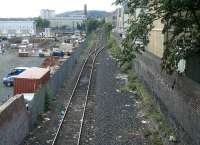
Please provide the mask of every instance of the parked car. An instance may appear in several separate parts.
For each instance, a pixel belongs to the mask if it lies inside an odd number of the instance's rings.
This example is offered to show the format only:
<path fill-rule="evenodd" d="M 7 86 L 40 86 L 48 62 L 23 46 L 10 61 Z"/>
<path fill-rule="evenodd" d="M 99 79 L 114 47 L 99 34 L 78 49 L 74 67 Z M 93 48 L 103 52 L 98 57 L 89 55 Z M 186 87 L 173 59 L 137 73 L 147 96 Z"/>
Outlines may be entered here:
<path fill-rule="evenodd" d="M 139 49 L 143 51 L 144 51 L 144 49 L 145 47 L 142 39 L 137 39 L 134 41 L 134 46 L 137 47 L 135 48 L 139 50 Z"/>
<path fill-rule="evenodd" d="M 7 41 L 9 39 L 6 37 L 0 37 L 1 40 L 3 41 Z"/>
<path fill-rule="evenodd" d="M 6 37 L 2 37 L 3 42 L 4 41 L 7 41 L 9 39 Z"/>
<path fill-rule="evenodd" d="M 11 49 L 17 49 L 18 47 L 18 45 L 16 44 L 12 44 L 10 45 Z"/>
<path fill-rule="evenodd" d="M 23 39 L 25 40 L 22 40 L 21 44 L 24 45 L 28 45 L 29 44 L 29 40 L 27 39 Z"/>
<path fill-rule="evenodd" d="M 8 87 L 10 87 L 14 85 L 14 79 L 15 77 L 23 72 L 29 68 L 27 67 L 18 67 L 14 69 L 9 73 L 8 73 L 6 77 L 3 78 L 3 84 Z"/>
<path fill-rule="evenodd" d="M 52 56 L 63 57 L 64 57 L 64 52 L 59 50 L 54 51 L 52 52 Z"/>

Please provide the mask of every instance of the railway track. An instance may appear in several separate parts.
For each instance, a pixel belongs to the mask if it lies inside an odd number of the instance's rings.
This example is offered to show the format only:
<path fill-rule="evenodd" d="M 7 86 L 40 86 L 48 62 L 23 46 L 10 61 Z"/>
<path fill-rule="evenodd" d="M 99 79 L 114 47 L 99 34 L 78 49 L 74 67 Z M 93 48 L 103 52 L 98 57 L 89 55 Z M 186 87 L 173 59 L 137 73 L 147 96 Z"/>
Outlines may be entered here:
<path fill-rule="evenodd" d="M 62 119 L 59 125 L 59 127 L 56 133 L 52 143 L 51 145 L 79 145 L 81 137 L 85 115 L 87 109 L 87 105 L 88 97 L 91 87 L 91 82 L 97 56 L 99 55 L 104 48 L 105 47 L 98 47 L 102 44 L 96 42 L 96 45 L 95 50 L 90 49 L 88 55 L 87 59 L 84 62 L 82 67 L 75 85 L 72 92 L 69 100 L 65 108 L 64 114 Z"/>

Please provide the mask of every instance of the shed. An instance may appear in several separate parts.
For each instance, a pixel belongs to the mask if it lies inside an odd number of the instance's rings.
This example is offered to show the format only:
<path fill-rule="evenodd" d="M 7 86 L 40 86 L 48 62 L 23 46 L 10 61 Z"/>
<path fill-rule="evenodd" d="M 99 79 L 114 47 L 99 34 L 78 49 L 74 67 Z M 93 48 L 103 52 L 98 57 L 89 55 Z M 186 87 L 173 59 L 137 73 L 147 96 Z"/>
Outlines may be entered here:
<path fill-rule="evenodd" d="M 33 67 L 29 69 L 28 69 L 20 74 L 21 75 L 16 76 L 14 82 L 14 95 L 18 94 L 27 93 L 35 93 L 40 86 L 41 85 L 45 84 L 50 78 L 50 71 L 49 69 Z"/>

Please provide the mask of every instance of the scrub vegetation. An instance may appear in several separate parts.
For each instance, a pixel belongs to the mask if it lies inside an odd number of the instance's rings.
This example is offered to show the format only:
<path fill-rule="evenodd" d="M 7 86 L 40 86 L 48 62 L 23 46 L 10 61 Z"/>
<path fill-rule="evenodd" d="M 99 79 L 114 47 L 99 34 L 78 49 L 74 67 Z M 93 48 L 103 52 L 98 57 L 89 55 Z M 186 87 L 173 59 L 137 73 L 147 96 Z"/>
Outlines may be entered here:
<path fill-rule="evenodd" d="M 169 126 L 168 122 L 165 119 L 165 117 L 161 112 L 159 108 L 155 103 L 155 102 L 147 89 L 144 85 L 138 78 L 131 68 L 132 63 L 130 61 L 126 61 L 126 55 L 123 54 L 123 48 L 118 44 L 115 36 L 113 35 L 112 34 L 107 44 L 107 48 L 109 48 L 109 50 L 112 56 L 118 63 L 120 67 L 122 72 L 127 74 L 128 76 L 128 83 L 124 86 L 122 87 L 122 91 L 126 90 L 131 91 L 136 91 L 137 95 L 136 100 L 142 103 L 142 111 L 143 109 L 145 115 L 145 119 L 150 120 L 150 121 L 153 125 L 153 127 L 151 128 L 143 129 L 143 133 L 146 138 L 148 138 L 152 145 L 163 145 L 162 138 L 168 138 L 171 136 L 175 137 L 175 135 L 173 131 Z"/>

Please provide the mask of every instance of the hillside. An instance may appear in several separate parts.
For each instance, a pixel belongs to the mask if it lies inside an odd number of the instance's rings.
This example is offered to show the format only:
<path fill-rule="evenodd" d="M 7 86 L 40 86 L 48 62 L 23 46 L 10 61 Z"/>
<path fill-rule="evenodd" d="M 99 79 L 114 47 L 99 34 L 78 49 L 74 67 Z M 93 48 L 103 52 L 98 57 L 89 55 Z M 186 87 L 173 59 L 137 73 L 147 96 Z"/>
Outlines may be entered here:
<path fill-rule="evenodd" d="M 109 15 L 110 13 L 105 11 L 91 10 L 89 11 L 88 12 L 88 17 L 96 18 L 97 17 L 104 17 Z M 83 14 L 83 11 L 72 11 L 68 12 L 65 12 L 57 15 L 57 16 L 62 17 L 66 17 L 70 15 L 74 15 Z"/>

